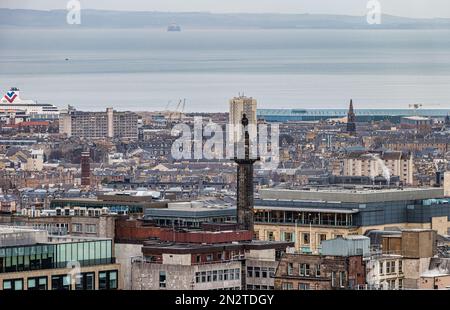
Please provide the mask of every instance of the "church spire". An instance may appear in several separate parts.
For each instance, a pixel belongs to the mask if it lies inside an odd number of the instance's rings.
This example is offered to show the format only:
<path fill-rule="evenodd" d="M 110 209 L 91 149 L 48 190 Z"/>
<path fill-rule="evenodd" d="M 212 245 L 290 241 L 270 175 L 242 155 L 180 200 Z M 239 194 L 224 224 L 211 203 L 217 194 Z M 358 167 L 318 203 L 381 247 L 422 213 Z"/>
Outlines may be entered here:
<path fill-rule="evenodd" d="M 354 134 L 356 131 L 356 117 L 354 111 L 352 99 L 351 98 L 347 117 L 347 133 L 352 134 Z"/>

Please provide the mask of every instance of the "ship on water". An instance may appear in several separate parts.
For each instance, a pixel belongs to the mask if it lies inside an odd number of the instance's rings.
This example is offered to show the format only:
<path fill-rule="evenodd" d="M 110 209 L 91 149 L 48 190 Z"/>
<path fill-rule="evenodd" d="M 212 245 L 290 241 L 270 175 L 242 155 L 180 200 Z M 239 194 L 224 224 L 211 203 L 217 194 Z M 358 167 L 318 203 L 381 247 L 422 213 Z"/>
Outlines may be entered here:
<path fill-rule="evenodd" d="M 173 23 L 172 23 L 168 26 L 167 31 L 170 32 L 179 32 L 181 31 L 181 27 L 177 24 L 175 22 Z"/>
<path fill-rule="evenodd" d="M 20 96 L 20 90 L 16 87 L 11 87 L 9 91 L 5 93 L 3 97 L 0 100 L 0 113 L 23 112 L 30 116 L 30 120 L 48 120 L 57 119 L 59 116 L 59 111 L 57 107 L 51 104 L 43 103 L 39 103 L 35 100 L 23 99 Z"/>

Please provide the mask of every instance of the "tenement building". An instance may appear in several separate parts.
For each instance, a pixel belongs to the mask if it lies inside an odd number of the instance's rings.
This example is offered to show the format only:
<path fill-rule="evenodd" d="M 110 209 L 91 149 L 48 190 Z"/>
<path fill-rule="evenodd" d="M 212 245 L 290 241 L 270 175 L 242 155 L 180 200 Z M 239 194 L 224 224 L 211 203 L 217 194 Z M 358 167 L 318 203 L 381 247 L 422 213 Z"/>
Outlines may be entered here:
<path fill-rule="evenodd" d="M 383 230 L 389 228 L 398 228 L 402 229 L 413 228 L 432 229 L 443 235 L 447 235 L 449 230 L 450 199 L 444 197 L 444 192 L 442 188 L 425 188 L 383 189 L 361 188 L 357 189 L 330 188 L 326 189 L 310 189 L 296 190 L 268 189 L 260 190 L 260 199 L 255 201 L 255 235 L 261 240 L 294 242 L 297 250 L 303 253 L 319 253 L 322 241 L 350 235 L 363 235 L 372 230 Z"/>
<path fill-rule="evenodd" d="M 53 237 L 49 237 L 47 231 L 9 226 L 0 226 L 0 289 L 5 290 L 86 290 L 121 289 L 121 284 L 119 280 L 120 265 L 115 263 L 112 240 L 104 238 Z"/>
<path fill-rule="evenodd" d="M 294 244 L 290 242 L 275 242 L 253 241 L 251 231 L 215 231 L 170 233 L 166 236 L 162 235 L 159 241 L 146 241 L 142 248 L 142 255 L 132 259 L 131 268 L 131 288 L 139 290 L 200 290 L 223 289 L 239 290 L 244 288 L 255 289 L 274 289 L 274 283 L 273 276 L 280 257 Z"/>
<path fill-rule="evenodd" d="M 90 112 L 78 111 L 69 106 L 68 111 L 61 112 L 59 122 L 59 131 L 61 134 L 65 134 L 69 137 L 80 137 L 88 139 L 99 139 L 110 138 L 129 139 L 138 140 L 138 115 L 135 113 L 127 111 L 123 112 L 116 111 L 111 108 L 107 108 L 105 112 Z"/>
<path fill-rule="evenodd" d="M 343 161 L 343 175 L 348 176 L 364 176 L 374 178 L 378 176 L 382 176 L 388 180 L 392 176 L 398 176 L 404 185 L 413 185 L 414 162 L 412 154 L 396 151 L 391 151 L 375 152 L 354 152 L 347 154 Z"/>
<path fill-rule="evenodd" d="M 365 269 L 363 260 L 361 255 L 355 256 L 335 256 L 304 254 L 285 254 L 281 260 L 275 276 L 275 289 L 282 290 L 325 290 L 348 289 L 355 289 L 365 284 Z"/>

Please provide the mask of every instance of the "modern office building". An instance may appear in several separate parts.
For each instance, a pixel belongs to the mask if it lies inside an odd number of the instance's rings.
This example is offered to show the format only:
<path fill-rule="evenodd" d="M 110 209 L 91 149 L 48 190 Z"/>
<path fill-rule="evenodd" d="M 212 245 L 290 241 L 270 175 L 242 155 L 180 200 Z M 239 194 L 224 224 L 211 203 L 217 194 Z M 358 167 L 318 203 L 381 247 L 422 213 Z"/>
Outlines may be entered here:
<path fill-rule="evenodd" d="M 61 134 L 65 134 L 69 137 L 80 137 L 88 139 L 98 139 L 113 138 L 138 140 L 138 116 L 136 113 L 127 111 L 125 112 L 120 112 L 116 111 L 111 108 L 107 108 L 105 112 L 90 112 L 78 111 L 72 107 L 70 107 L 65 111 L 61 112 L 59 123 L 59 131 Z"/>
<path fill-rule="evenodd" d="M 340 188 L 317 189 L 311 188 L 299 190 L 265 189 L 260 191 L 260 199 L 255 201 L 255 235 L 261 240 L 290 241 L 295 243 L 296 249 L 304 253 L 319 253 L 322 241 L 342 236 L 355 235 L 363 235 L 372 230 L 383 230 L 389 228 L 396 228 L 403 229 L 412 228 L 433 229 L 443 236 L 449 233 L 450 199 L 444 197 L 444 192 L 442 188 L 389 188 L 385 189 L 359 188 L 350 189 Z"/>
<path fill-rule="evenodd" d="M 46 230 L 38 230 L 8 226 L 0 226 L 0 289 L 5 290 L 75 290 L 120 289 L 121 285 L 118 275 L 120 271 L 120 265 L 115 263 L 112 239 L 101 238 L 54 237 L 49 237 Z"/>

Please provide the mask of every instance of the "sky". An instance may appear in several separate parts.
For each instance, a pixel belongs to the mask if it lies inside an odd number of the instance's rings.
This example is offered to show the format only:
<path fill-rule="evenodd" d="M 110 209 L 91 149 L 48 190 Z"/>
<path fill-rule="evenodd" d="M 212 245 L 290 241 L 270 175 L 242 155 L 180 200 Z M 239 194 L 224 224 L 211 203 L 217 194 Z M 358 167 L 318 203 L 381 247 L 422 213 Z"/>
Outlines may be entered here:
<path fill-rule="evenodd" d="M 81 4 L 82 9 L 97 9 L 139 11 L 165 11 L 180 12 L 205 11 L 215 13 L 235 13 L 239 12 L 252 13 L 299 13 L 353 15 L 365 15 L 367 11 L 367 3 L 374 0 L 125 0 L 78 0 Z M 383 14 L 387 14 L 406 17 L 425 18 L 450 18 L 450 0 L 379 0 Z M 69 0 L 0 0 L 0 8 L 33 9 L 41 10 L 58 9 L 65 9 Z"/>

